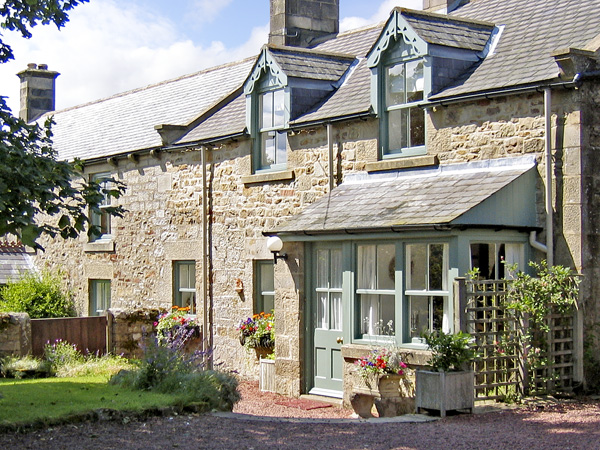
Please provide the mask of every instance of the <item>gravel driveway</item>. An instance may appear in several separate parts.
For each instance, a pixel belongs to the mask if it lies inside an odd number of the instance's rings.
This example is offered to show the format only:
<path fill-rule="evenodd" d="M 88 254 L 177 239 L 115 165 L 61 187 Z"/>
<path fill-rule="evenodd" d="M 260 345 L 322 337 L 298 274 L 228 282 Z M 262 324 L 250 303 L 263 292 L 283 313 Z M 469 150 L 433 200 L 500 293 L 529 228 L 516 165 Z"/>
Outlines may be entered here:
<path fill-rule="evenodd" d="M 504 449 L 517 450 L 521 449 L 600 450 L 600 401 L 596 399 L 581 399 L 576 401 L 542 404 L 483 414 L 461 414 L 434 421 L 417 423 L 393 422 L 382 423 L 381 418 L 363 422 L 356 419 L 338 420 L 351 414 L 339 408 L 321 408 L 308 411 L 280 405 L 282 398 L 273 394 L 259 393 L 254 385 L 242 385 L 243 400 L 235 409 L 244 413 L 253 412 L 257 417 L 237 416 L 196 415 L 156 418 L 141 422 L 102 422 L 67 425 L 25 434 L 0 434 L 0 449 L 181 449 L 373 449 L 377 450 L 398 449 Z M 334 423 L 323 423 L 324 418 L 338 418 Z M 264 419 L 265 415 L 290 417 Z"/>

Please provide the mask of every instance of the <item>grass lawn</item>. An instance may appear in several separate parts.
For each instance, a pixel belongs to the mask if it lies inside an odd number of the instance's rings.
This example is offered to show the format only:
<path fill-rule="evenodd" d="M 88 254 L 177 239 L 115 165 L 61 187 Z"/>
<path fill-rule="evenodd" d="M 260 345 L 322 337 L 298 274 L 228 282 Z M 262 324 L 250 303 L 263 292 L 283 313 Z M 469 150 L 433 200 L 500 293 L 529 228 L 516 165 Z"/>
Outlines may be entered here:
<path fill-rule="evenodd" d="M 103 408 L 126 411 L 140 411 L 145 409 L 175 405 L 178 400 L 177 396 L 152 392 L 131 390 L 107 384 L 108 377 L 104 375 L 67 378 L 51 378 L 22 380 L 8 379 L 0 379 L 0 424 L 22 424 L 31 423 L 38 420 L 57 419 L 76 413 L 84 413 Z"/>

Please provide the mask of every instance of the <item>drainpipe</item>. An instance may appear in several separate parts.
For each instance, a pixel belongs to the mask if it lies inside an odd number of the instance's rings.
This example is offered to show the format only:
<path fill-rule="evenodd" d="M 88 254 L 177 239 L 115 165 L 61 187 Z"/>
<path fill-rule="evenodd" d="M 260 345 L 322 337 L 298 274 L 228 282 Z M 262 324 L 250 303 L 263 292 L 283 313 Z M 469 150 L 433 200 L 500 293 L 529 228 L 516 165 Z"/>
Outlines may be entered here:
<path fill-rule="evenodd" d="M 327 134 L 328 148 L 329 170 L 329 192 L 333 191 L 334 185 L 334 158 L 333 127 L 333 123 L 327 123 Z"/>
<path fill-rule="evenodd" d="M 207 216 L 208 212 L 207 203 L 208 195 L 207 190 L 208 188 L 206 179 L 207 175 L 206 164 L 206 152 L 207 150 L 205 146 L 201 146 L 202 182 L 202 274 L 203 321 L 203 338 L 202 349 L 205 355 L 208 353 L 208 368 L 212 369 L 213 362 L 212 347 L 213 338 L 212 333 L 212 324 L 209 320 L 210 305 L 208 299 L 208 278 L 209 274 L 208 267 L 208 223 Z"/>
<path fill-rule="evenodd" d="M 547 263 L 549 267 L 553 267 L 553 220 L 552 197 L 552 173 L 551 134 L 551 89 L 547 86 L 544 90 L 544 105 L 545 127 L 545 156 L 546 174 L 545 197 L 546 221 L 546 236 L 547 258 Z"/>

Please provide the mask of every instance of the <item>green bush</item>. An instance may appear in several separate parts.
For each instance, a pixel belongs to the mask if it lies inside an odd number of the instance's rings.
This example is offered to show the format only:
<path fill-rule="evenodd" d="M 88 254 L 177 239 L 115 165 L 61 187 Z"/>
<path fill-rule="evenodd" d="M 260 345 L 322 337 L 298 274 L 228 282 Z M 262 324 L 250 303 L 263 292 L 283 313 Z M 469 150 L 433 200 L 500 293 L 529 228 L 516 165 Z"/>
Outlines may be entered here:
<path fill-rule="evenodd" d="M 204 362 L 206 356 L 199 352 L 189 354 L 184 351 L 185 337 L 185 330 L 181 328 L 169 345 L 160 345 L 156 338 L 149 340 L 144 349 L 144 356 L 135 370 L 122 371 L 111 379 L 109 383 L 129 388 L 177 395 L 179 403 L 183 406 L 196 403 L 205 403 L 209 409 L 226 410 L 231 410 L 236 402 L 241 398 L 237 389 L 238 381 L 233 375 L 218 371 L 206 370 Z"/>
<path fill-rule="evenodd" d="M 0 289 L 0 311 L 9 312 L 26 312 L 32 318 L 74 317 L 76 313 L 71 294 L 63 292 L 60 273 L 52 273 L 48 271 L 44 271 L 40 274 L 33 272 L 26 272 L 18 281 L 11 281 L 4 287 Z"/>

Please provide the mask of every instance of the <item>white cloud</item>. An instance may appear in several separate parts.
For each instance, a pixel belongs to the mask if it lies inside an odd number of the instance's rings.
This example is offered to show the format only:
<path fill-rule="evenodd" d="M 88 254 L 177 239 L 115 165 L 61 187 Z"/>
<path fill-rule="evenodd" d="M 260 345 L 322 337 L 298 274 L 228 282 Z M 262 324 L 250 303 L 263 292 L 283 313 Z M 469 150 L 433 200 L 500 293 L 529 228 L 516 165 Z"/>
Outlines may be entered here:
<path fill-rule="evenodd" d="M 365 26 L 386 20 L 389 16 L 391 11 L 396 7 L 402 7 L 419 10 L 422 9 L 423 0 L 384 0 L 374 14 L 369 17 L 350 17 L 342 18 L 340 22 L 340 31 L 345 31 Z"/>
<path fill-rule="evenodd" d="M 232 0 L 194 0 L 191 4 L 186 14 L 188 20 L 191 20 L 199 22 L 211 22 L 218 16 L 221 11 L 228 7 Z"/>
<path fill-rule="evenodd" d="M 197 45 L 189 39 L 181 35 L 175 23 L 127 3 L 119 3 L 115 0 L 96 0 L 74 9 L 66 27 L 59 31 L 52 27 L 36 27 L 33 39 L 28 41 L 16 36 L 8 36 L 16 56 L 16 61 L 0 65 L 0 95 L 9 96 L 8 103 L 14 113 L 18 113 L 19 103 L 19 81 L 15 74 L 25 69 L 28 63 L 44 63 L 61 74 L 57 79 L 56 110 L 95 100 L 128 90 L 154 83 L 255 54 L 267 39 L 268 27 L 258 27 L 253 30 L 249 40 L 236 48 L 227 49 L 221 41 L 214 41 L 206 46 Z"/>

